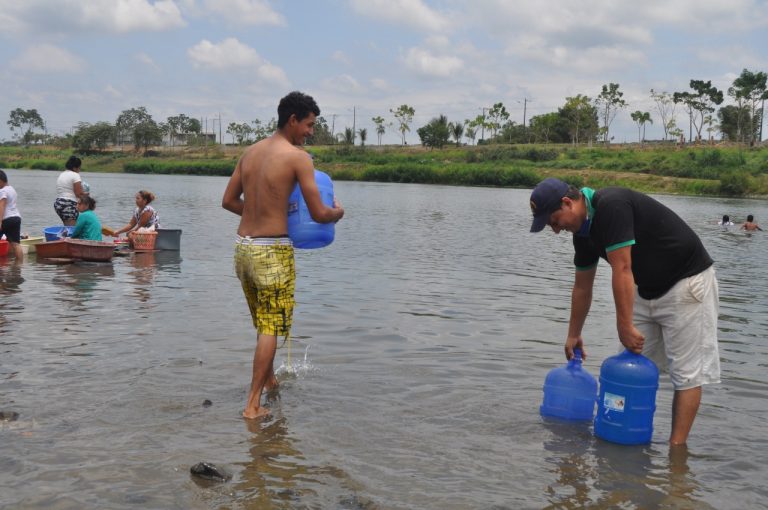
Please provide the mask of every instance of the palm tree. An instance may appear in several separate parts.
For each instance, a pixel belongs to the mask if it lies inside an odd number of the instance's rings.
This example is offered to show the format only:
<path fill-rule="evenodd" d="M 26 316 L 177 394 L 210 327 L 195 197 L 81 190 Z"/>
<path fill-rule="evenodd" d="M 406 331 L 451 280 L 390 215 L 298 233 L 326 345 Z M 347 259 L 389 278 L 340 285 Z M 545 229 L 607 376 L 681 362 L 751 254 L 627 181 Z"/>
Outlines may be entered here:
<path fill-rule="evenodd" d="M 367 130 L 366 128 L 362 128 L 358 130 L 358 132 L 360 136 L 361 142 L 361 146 L 364 146 L 367 138 Z"/>
<path fill-rule="evenodd" d="M 464 133 L 464 123 L 457 121 L 457 122 L 449 124 L 449 129 L 454 138 L 456 142 L 457 147 L 459 147 L 462 136 Z"/>
<path fill-rule="evenodd" d="M 631 114 L 631 118 L 638 125 L 638 129 L 639 143 L 643 144 L 645 137 L 645 123 L 649 122 L 653 123 L 649 112 L 642 112 L 638 110 Z"/>
<path fill-rule="evenodd" d="M 473 145 L 474 145 L 475 140 L 477 133 L 477 129 L 470 126 L 467 126 L 465 130 L 465 137 L 471 140 Z"/>
<path fill-rule="evenodd" d="M 352 145 L 354 142 L 354 132 L 352 128 L 346 127 L 344 131 L 343 140 L 344 143 L 348 145 Z"/>

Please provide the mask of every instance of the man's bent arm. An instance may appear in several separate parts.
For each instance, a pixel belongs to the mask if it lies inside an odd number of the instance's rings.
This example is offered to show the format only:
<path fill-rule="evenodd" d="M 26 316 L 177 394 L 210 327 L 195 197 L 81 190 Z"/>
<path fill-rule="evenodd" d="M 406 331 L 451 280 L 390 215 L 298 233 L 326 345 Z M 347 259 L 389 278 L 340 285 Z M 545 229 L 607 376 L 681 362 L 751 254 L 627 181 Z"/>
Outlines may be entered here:
<path fill-rule="evenodd" d="M 310 158 L 305 161 L 301 160 L 298 165 L 296 172 L 296 176 L 303 196 L 311 216 L 314 221 L 320 223 L 329 223 L 338 221 L 344 216 L 344 210 L 334 199 L 334 207 L 328 207 L 322 201 L 314 176 L 314 167 Z"/>
<path fill-rule="evenodd" d="M 566 358 L 569 359 L 573 356 L 573 349 L 577 347 L 583 350 L 582 330 L 591 306 L 593 285 L 596 272 L 596 266 L 586 270 L 576 270 L 575 279 L 571 299 L 571 311 L 569 323 L 568 334 L 565 347 Z"/>
<path fill-rule="evenodd" d="M 227 210 L 241 216 L 244 208 L 244 203 L 242 198 L 243 190 L 241 178 L 240 163 L 239 161 L 225 189 L 222 201 L 222 207 Z"/>
<path fill-rule="evenodd" d="M 633 311 L 635 291 L 635 284 L 632 272 L 631 246 L 626 246 L 607 253 L 607 257 L 612 269 L 612 287 L 616 311 L 617 328 L 620 341 L 628 350 L 639 354 L 642 350 L 644 339 L 641 333 L 633 325 Z"/>

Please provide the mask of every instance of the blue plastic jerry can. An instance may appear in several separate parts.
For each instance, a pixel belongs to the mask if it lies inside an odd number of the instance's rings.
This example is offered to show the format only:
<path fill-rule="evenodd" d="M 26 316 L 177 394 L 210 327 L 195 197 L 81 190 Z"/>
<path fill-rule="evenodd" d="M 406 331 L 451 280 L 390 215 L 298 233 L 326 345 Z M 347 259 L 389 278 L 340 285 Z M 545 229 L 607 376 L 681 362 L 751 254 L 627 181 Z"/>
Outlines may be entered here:
<path fill-rule="evenodd" d="M 602 364 L 600 374 L 600 389 L 598 399 L 598 410 L 594 422 L 594 433 L 599 438 L 616 443 L 631 445 L 650 443 L 653 432 L 653 417 L 655 410 L 655 398 L 658 387 L 659 371 L 654 362 L 642 355 L 626 350 L 620 354 L 607 358 Z"/>
<path fill-rule="evenodd" d="M 318 223 L 313 220 L 303 196 L 300 187 L 297 183 L 289 198 L 288 205 L 288 234 L 296 248 L 305 249 L 311 249 L 325 247 L 333 242 L 335 235 L 335 223 Z M 332 180 L 327 174 L 315 168 L 315 178 L 322 202 L 329 207 L 333 207 L 334 194 Z"/>
<path fill-rule="evenodd" d="M 597 383 L 594 377 L 582 367 L 582 354 L 581 349 L 576 349 L 573 356 L 566 365 L 551 370 L 546 377 L 543 389 L 544 397 L 540 410 L 542 416 L 559 418 L 567 420 L 584 421 L 593 420 L 595 403 L 597 392 Z"/>

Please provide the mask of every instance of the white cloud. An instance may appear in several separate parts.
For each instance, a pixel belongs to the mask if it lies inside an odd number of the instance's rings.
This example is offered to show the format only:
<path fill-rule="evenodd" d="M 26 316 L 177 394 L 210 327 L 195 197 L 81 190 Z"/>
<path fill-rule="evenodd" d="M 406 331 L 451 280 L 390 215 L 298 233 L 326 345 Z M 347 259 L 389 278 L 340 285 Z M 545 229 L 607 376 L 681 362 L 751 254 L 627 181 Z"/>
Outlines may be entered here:
<path fill-rule="evenodd" d="M 156 63 L 150 56 L 143 52 L 138 53 L 133 56 L 137 61 L 154 70 L 159 72 L 160 68 Z"/>
<path fill-rule="evenodd" d="M 351 62 L 348 56 L 344 52 L 340 50 L 335 50 L 337 51 L 334 51 L 331 57 L 334 60 L 342 63 L 347 65 L 351 64 Z"/>
<path fill-rule="evenodd" d="M 358 93 L 364 90 L 358 81 L 353 77 L 347 74 L 343 74 L 338 76 L 326 79 L 322 81 L 323 87 L 329 90 L 332 90 L 337 93 L 347 94 Z"/>
<path fill-rule="evenodd" d="M 407 67 L 412 70 L 424 76 L 437 77 L 448 77 L 460 70 L 464 65 L 462 60 L 453 56 L 441 56 L 435 55 L 425 49 L 413 47 L 409 49 L 404 59 Z"/>
<path fill-rule="evenodd" d="M 205 9 L 210 13 L 212 13 L 231 23 L 241 25 L 284 25 L 285 21 L 284 17 L 273 9 L 266 0 L 204 0 Z"/>
<path fill-rule="evenodd" d="M 217 70 L 252 70 L 258 78 L 275 83 L 285 84 L 289 81 L 282 68 L 271 63 L 262 58 L 255 49 L 242 43 L 235 38 L 228 38 L 217 44 L 204 40 L 187 50 L 188 56 L 196 68 L 205 68 Z"/>
<path fill-rule="evenodd" d="M 112 97 L 116 99 L 119 99 L 123 97 L 123 93 L 121 92 L 111 84 L 108 84 L 105 88 L 105 92 Z"/>
<path fill-rule="evenodd" d="M 388 90 L 390 87 L 389 83 L 385 80 L 381 78 L 372 78 L 370 81 L 373 88 L 377 90 L 384 91 Z"/>
<path fill-rule="evenodd" d="M 350 4 L 357 13 L 364 16 L 398 25 L 406 25 L 420 30 L 439 31 L 446 30 L 450 25 L 450 21 L 446 15 L 439 13 L 428 6 L 421 0 L 350 0 Z"/>
<path fill-rule="evenodd" d="M 108 32 L 125 33 L 139 31 L 162 31 L 182 27 L 186 24 L 174 0 L 158 0 L 154 2 L 147 0 L 57 0 L 54 8 L 49 0 L 0 0 L 0 19 L 4 32 L 15 34 L 24 33 L 66 33 L 79 34 L 84 31 L 101 33 Z"/>
<path fill-rule="evenodd" d="M 62 48 L 48 44 L 38 44 L 27 48 L 15 59 L 11 61 L 12 68 L 24 71 L 28 71 L 36 73 L 50 73 L 71 72 L 80 71 L 85 68 L 85 63 L 81 58 L 70 52 Z"/>

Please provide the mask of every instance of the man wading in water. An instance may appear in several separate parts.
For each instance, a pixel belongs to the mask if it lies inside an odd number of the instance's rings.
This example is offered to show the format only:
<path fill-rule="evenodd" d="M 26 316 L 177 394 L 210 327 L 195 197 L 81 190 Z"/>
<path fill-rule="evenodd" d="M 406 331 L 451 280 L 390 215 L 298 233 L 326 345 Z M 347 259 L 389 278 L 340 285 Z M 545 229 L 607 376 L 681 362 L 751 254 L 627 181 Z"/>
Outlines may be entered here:
<path fill-rule="evenodd" d="M 235 247 L 235 264 L 257 333 L 257 343 L 253 361 L 252 381 L 243 417 L 252 419 L 269 415 L 269 410 L 260 406 L 262 391 L 275 389 L 278 385 L 273 366 L 278 335 L 289 336 L 294 305 L 295 271 L 293 245 L 287 233 L 288 198 L 298 182 L 313 220 L 319 223 L 336 222 L 344 216 L 344 210 L 334 198 L 333 208 L 323 205 L 315 180 L 313 161 L 301 147 L 308 136 L 312 136 L 314 124 L 320 110 L 313 98 L 299 92 L 292 92 L 280 100 L 278 108 L 278 128 L 275 134 L 248 147 L 238 162 L 224 193 L 222 207 L 241 216 Z"/>

